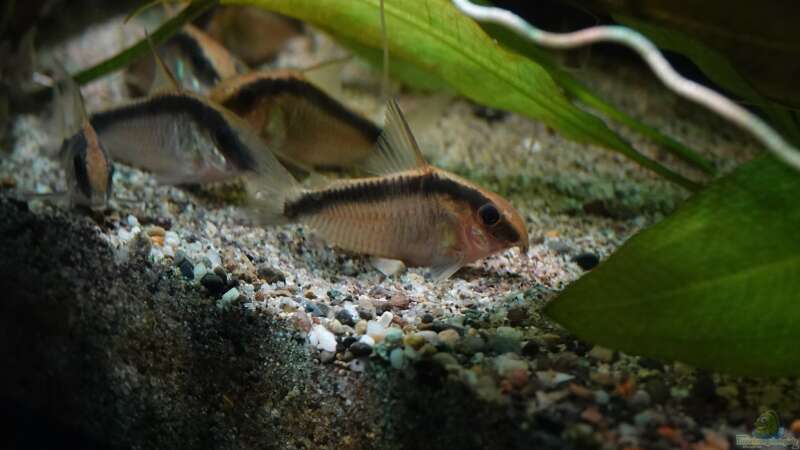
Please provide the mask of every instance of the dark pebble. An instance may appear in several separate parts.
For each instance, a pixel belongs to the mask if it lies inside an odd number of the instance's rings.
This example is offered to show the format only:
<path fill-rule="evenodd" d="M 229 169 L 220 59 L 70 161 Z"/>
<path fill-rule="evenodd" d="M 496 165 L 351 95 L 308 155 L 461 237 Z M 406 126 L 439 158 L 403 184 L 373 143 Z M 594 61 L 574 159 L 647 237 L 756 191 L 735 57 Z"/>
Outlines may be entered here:
<path fill-rule="evenodd" d="M 226 284 L 216 273 L 212 272 L 208 272 L 201 278 L 201 283 L 210 293 L 214 295 L 218 295 L 222 294 L 225 288 Z"/>
<path fill-rule="evenodd" d="M 278 282 L 285 282 L 285 276 L 280 270 L 276 269 L 271 266 L 262 263 L 258 265 L 257 270 L 258 276 L 262 279 L 267 283 L 270 284 Z"/>
<path fill-rule="evenodd" d="M 534 358 L 540 354 L 541 352 L 540 346 L 537 342 L 533 341 L 529 341 L 522 347 L 521 351 L 522 355 L 527 357 Z"/>
<path fill-rule="evenodd" d="M 347 336 L 349 337 L 345 337 L 342 341 L 343 346 L 344 344 L 344 348 L 348 348 L 353 344 L 357 342 L 358 342 L 358 338 L 351 336 Z"/>
<path fill-rule="evenodd" d="M 529 313 L 527 308 L 523 307 L 515 307 L 508 310 L 507 317 L 511 326 L 521 326 L 527 321 L 529 317 Z"/>
<path fill-rule="evenodd" d="M 223 280 L 227 280 L 227 274 L 223 268 L 218 266 L 213 269 L 213 272 Z"/>
<path fill-rule="evenodd" d="M 577 263 L 583 270 L 587 271 L 592 269 L 598 265 L 600 261 L 598 256 L 593 253 L 588 252 L 582 253 L 574 257 L 573 261 Z"/>
<path fill-rule="evenodd" d="M 691 390 L 691 396 L 697 399 L 704 400 L 713 400 L 716 396 L 716 386 L 711 376 L 706 373 L 699 373 L 697 376 Z"/>
<path fill-rule="evenodd" d="M 344 309 L 340 309 L 335 315 L 335 319 L 344 325 L 351 326 L 355 326 L 355 321 L 351 313 Z"/>
<path fill-rule="evenodd" d="M 644 389 L 650 396 L 653 403 L 662 404 L 669 400 L 670 396 L 670 391 L 663 380 L 657 377 L 648 379 L 645 383 Z"/>
<path fill-rule="evenodd" d="M 322 311 L 316 303 L 307 300 L 303 301 L 304 307 L 306 313 L 318 317 L 325 317 Z"/>
<path fill-rule="evenodd" d="M 360 342 L 356 342 L 349 346 L 349 350 L 353 355 L 357 357 L 368 356 L 372 353 L 372 347 L 366 343 Z"/>
<path fill-rule="evenodd" d="M 431 323 L 434 321 L 434 317 L 431 314 L 427 313 L 423 315 L 421 320 L 423 324 L 424 323 Z"/>
<path fill-rule="evenodd" d="M 194 279 L 194 266 L 190 260 L 185 258 L 180 262 L 178 263 L 178 267 L 183 277 L 189 280 Z"/>
<path fill-rule="evenodd" d="M 356 309 L 358 313 L 360 318 L 366 320 L 372 320 L 375 316 L 375 309 L 371 308 L 357 307 Z"/>

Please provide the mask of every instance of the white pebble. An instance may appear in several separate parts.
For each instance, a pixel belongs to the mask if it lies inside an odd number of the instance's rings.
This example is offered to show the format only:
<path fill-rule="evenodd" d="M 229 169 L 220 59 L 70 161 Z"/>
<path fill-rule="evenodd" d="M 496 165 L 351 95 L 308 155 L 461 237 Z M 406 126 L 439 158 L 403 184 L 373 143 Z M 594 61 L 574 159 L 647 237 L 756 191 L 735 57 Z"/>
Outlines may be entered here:
<path fill-rule="evenodd" d="M 331 352 L 335 352 L 337 344 L 334 334 L 321 325 L 314 325 L 308 335 L 310 344 L 320 350 Z"/>
<path fill-rule="evenodd" d="M 384 328 L 388 328 L 391 323 L 393 319 L 393 315 L 392 313 L 387 311 L 382 314 L 378 320 L 378 324 L 382 327 Z"/>

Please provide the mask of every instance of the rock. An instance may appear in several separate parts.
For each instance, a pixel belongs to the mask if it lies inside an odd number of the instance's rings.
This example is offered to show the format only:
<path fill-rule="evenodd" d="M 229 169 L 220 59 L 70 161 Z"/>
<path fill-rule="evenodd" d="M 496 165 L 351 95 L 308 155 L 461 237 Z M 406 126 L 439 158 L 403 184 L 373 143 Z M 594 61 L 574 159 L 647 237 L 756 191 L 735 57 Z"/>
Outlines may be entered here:
<path fill-rule="evenodd" d="M 399 345 L 403 340 L 403 333 L 401 329 L 395 328 L 389 328 L 386 332 L 384 336 L 384 341 L 387 346 L 392 346 Z"/>
<path fill-rule="evenodd" d="M 518 356 L 513 354 L 505 354 L 499 356 L 494 359 L 494 368 L 500 377 L 504 377 L 513 370 L 517 369 L 528 371 L 528 364 L 526 361 L 520 360 Z"/>
<path fill-rule="evenodd" d="M 391 367 L 395 369 L 402 369 L 405 365 L 405 359 L 404 350 L 401 348 L 394 348 L 390 353 L 389 359 Z"/>
<path fill-rule="evenodd" d="M 213 272 L 208 272 L 201 278 L 200 282 L 210 293 L 216 296 L 222 294 L 226 286 L 225 281 L 217 274 Z"/>
<path fill-rule="evenodd" d="M 483 339 L 479 336 L 467 335 L 457 343 L 456 347 L 457 351 L 463 354 L 470 356 L 476 353 L 483 351 L 485 347 L 485 343 Z"/>
<path fill-rule="evenodd" d="M 647 380 L 644 384 L 644 389 L 649 395 L 652 401 L 658 404 L 662 404 L 670 399 L 670 392 L 663 380 L 657 377 L 655 377 Z"/>
<path fill-rule="evenodd" d="M 509 309 L 507 315 L 509 322 L 512 326 L 518 326 L 522 325 L 527 321 L 529 317 L 529 313 L 527 307 L 514 307 Z"/>
<path fill-rule="evenodd" d="M 194 266 L 191 261 L 187 258 L 183 258 L 177 265 L 182 275 L 185 279 L 190 280 L 194 279 Z"/>
<path fill-rule="evenodd" d="M 604 347 L 599 346 L 595 346 L 589 351 L 588 355 L 589 357 L 600 361 L 609 363 L 614 360 L 614 351 Z"/>
<path fill-rule="evenodd" d="M 349 311 L 345 309 L 341 309 L 335 314 L 334 318 L 342 324 L 348 326 L 355 326 L 355 321 L 353 317 Z"/>
<path fill-rule="evenodd" d="M 573 261 L 577 263 L 585 272 L 592 269 L 598 265 L 600 261 L 598 256 L 595 253 L 586 252 L 578 255 L 573 258 Z"/>
<path fill-rule="evenodd" d="M 439 341 L 443 343 L 452 349 L 455 349 L 460 339 L 459 333 L 453 329 L 447 329 L 438 333 L 438 337 Z"/>
<path fill-rule="evenodd" d="M 267 284 L 271 284 L 279 282 L 285 282 L 285 275 L 279 270 L 267 264 L 263 263 L 257 266 L 257 271 L 258 277 L 264 280 Z"/>
<path fill-rule="evenodd" d="M 394 308 L 404 310 L 408 308 L 410 303 L 410 299 L 402 293 L 393 294 L 389 300 L 389 305 Z"/>
<path fill-rule="evenodd" d="M 639 389 L 631 397 L 629 401 L 630 406 L 635 410 L 640 411 L 646 408 L 650 405 L 651 401 L 650 395 L 644 390 Z"/>
<path fill-rule="evenodd" d="M 336 352 L 337 343 L 334 334 L 321 325 L 313 325 L 308 337 L 310 344 L 320 350 L 330 352 Z"/>
<path fill-rule="evenodd" d="M 369 356 L 372 352 L 372 346 L 364 342 L 359 341 L 352 344 L 349 348 L 349 350 L 354 356 L 358 357 Z"/>

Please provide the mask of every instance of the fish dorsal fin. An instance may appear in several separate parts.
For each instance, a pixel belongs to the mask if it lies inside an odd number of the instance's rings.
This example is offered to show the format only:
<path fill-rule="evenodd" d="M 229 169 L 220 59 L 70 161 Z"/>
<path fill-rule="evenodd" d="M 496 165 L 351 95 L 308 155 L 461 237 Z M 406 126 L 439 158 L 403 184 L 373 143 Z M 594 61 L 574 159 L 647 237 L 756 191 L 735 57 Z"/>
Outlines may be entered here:
<path fill-rule="evenodd" d="M 167 91 L 174 91 L 180 93 L 184 92 L 181 85 L 170 69 L 163 60 L 155 47 L 153 42 L 148 32 L 145 30 L 145 35 L 157 66 L 152 86 L 151 93 L 155 93 Z"/>
<path fill-rule="evenodd" d="M 54 111 L 56 122 L 59 128 L 61 141 L 67 139 L 81 131 L 83 124 L 87 117 L 86 111 L 81 93 L 80 88 L 64 67 L 63 63 L 56 58 L 54 61 L 54 73 L 56 79 L 54 83 L 55 96 L 54 97 L 55 104 Z"/>
<path fill-rule="evenodd" d="M 428 165 L 396 101 L 390 100 L 387 105 L 384 129 L 378 139 L 377 146 L 367 159 L 361 164 L 362 168 L 368 172 L 378 175 L 382 175 L 427 167 Z"/>

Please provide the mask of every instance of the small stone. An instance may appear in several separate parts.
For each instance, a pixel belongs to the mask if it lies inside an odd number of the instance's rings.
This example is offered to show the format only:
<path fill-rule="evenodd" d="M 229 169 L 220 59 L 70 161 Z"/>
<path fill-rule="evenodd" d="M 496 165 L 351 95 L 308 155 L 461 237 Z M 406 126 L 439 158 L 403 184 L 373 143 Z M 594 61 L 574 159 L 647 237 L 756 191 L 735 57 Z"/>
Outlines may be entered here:
<path fill-rule="evenodd" d="M 508 354 L 497 356 L 494 361 L 494 367 L 499 376 L 504 377 L 513 370 L 518 369 L 528 371 L 528 362 L 518 359 L 518 355 Z"/>
<path fill-rule="evenodd" d="M 329 363 L 335 360 L 336 352 L 322 351 L 320 353 L 320 362 L 324 363 Z"/>
<path fill-rule="evenodd" d="M 359 320 L 355 325 L 355 333 L 361 335 L 366 334 L 368 325 L 366 320 Z"/>
<path fill-rule="evenodd" d="M 398 370 L 403 368 L 405 364 L 405 357 L 404 352 L 402 348 L 394 348 L 390 353 L 389 358 L 391 367 Z"/>
<path fill-rule="evenodd" d="M 655 377 L 647 380 L 644 384 L 644 389 L 649 395 L 652 401 L 658 404 L 661 404 L 669 400 L 670 392 L 663 380 L 657 377 Z"/>
<path fill-rule="evenodd" d="M 540 352 L 540 346 L 537 342 L 533 341 L 529 341 L 522 347 L 521 354 L 530 358 L 534 358 L 538 356 Z"/>
<path fill-rule="evenodd" d="M 633 409 L 638 410 L 642 410 L 646 408 L 650 405 L 651 401 L 650 395 L 644 390 L 641 389 L 636 391 L 630 399 L 629 403 Z"/>
<path fill-rule="evenodd" d="M 337 343 L 334 334 L 321 325 L 313 325 L 312 329 L 308 336 L 310 344 L 320 350 L 331 352 L 336 352 Z"/>
<path fill-rule="evenodd" d="M 210 293 L 214 295 L 218 295 L 222 293 L 226 286 L 225 281 L 217 274 L 213 272 L 208 272 L 201 278 L 200 282 Z"/>
<path fill-rule="evenodd" d="M 448 370 L 456 370 L 461 367 L 457 360 L 452 354 L 444 352 L 440 352 L 433 355 L 432 360 L 437 364 Z"/>
<path fill-rule="evenodd" d="M 473 355 L 484 350 L 485 344 L 484 340 L 480 336 L 467 335 L 463 339 L 459 341 L 456 347 L 459 352 L 466 355 Z"/>
<path fill-rule="evenodd" d="M 391 328 L 386 331 L 384 337 L 384 341 L 386 345 L 390 346 L 399 345 L 403 340 L 403 333 L 401 329 L 395 328 Z"/>
<path fill-rule="evenodd" d="M 524 324 L 528 320 L 529 316 L 528 309 L 524 307 L 515 307 L 508 310 L 507 316 L 509 323 L 513 326 L 520 326 Z"/>
<path fill-rule="evenodd" d="M 459 333 L 453 329 L 447 329 L 438 333 L 439 341 L 443 343 L 449 347 L 449 348 L 454 349 L 459 341 L 460 337 Z"/>
<path fill-rule="evenodd" d="M 237 300 L 240 298 L 240 293 L 237 288 L 233 288 L 228 290 L 217 303 L 217 308 L 224 309 L 230 306 Z"/>
<path fill-rule="evenodd" d="M 194 280 L 200 282 L 204 276 L 208 271 L 207 267 L 202 263 L 198 263 L 200 264 L 195 265 L 193 270 Z"/>
<path fill-rule="evenodd" d="M 590 252 L 586 252 L 578 255 L 573 258 L 573 261 L 577 263 L 584 271 L 588 271 L 592 269 L 598 265 L 600 261 L 598 256 L 595 254 Z"/>
<path fill-rule="evenodd" d="M 409 334 L 404 337 L 404 344 L 416 350 L 420 349 L 426 342 L 425 338 L 418 334 Z"/>
<path fill-rule="evenodd" d="M 183 277 L 189 280 L 194 279 L 194 266 L 188 258 L 184 258 L 183 260 L 178 263 L 178 267 Z"/>
<path fill-rule="evenodd" d="M 359 341 L 354 343 L 349 347 L 349 351 L 356 357 L 369 356 L 372 352 L 372 346 L 364 342 Z"/>
<path fill-rule="evenodd" d="M 257 273 L 260 278 L 263 279 L 266 283 L 271 284 L 278 282 L 285 282 L 285 275 L 281 271 L 266 264 L 258 264 Z"/>
<path fill-rule="evenodd" d="M 390 298 L 389 303 L 391 307 L 403 310 L 407 309 L 410 303 L 410 299 L 402 293 L 396 293 Z"/>
<path fill-rule="evenodd" d="M 614 357 L 614 351 L 604 347 L 599 346 L 595 346 L 589 351 L 588 356 L 592 358 L 600 361 L 609 363 L 613 361 Z"/>
<path fill-rule="evenodd" d="M 345 309 L 341 309 L 335 314 L 334 318 L 344 325 L 349 326 L 355 326 L 355 321 L 353 317 L 349 311 Z"/>

